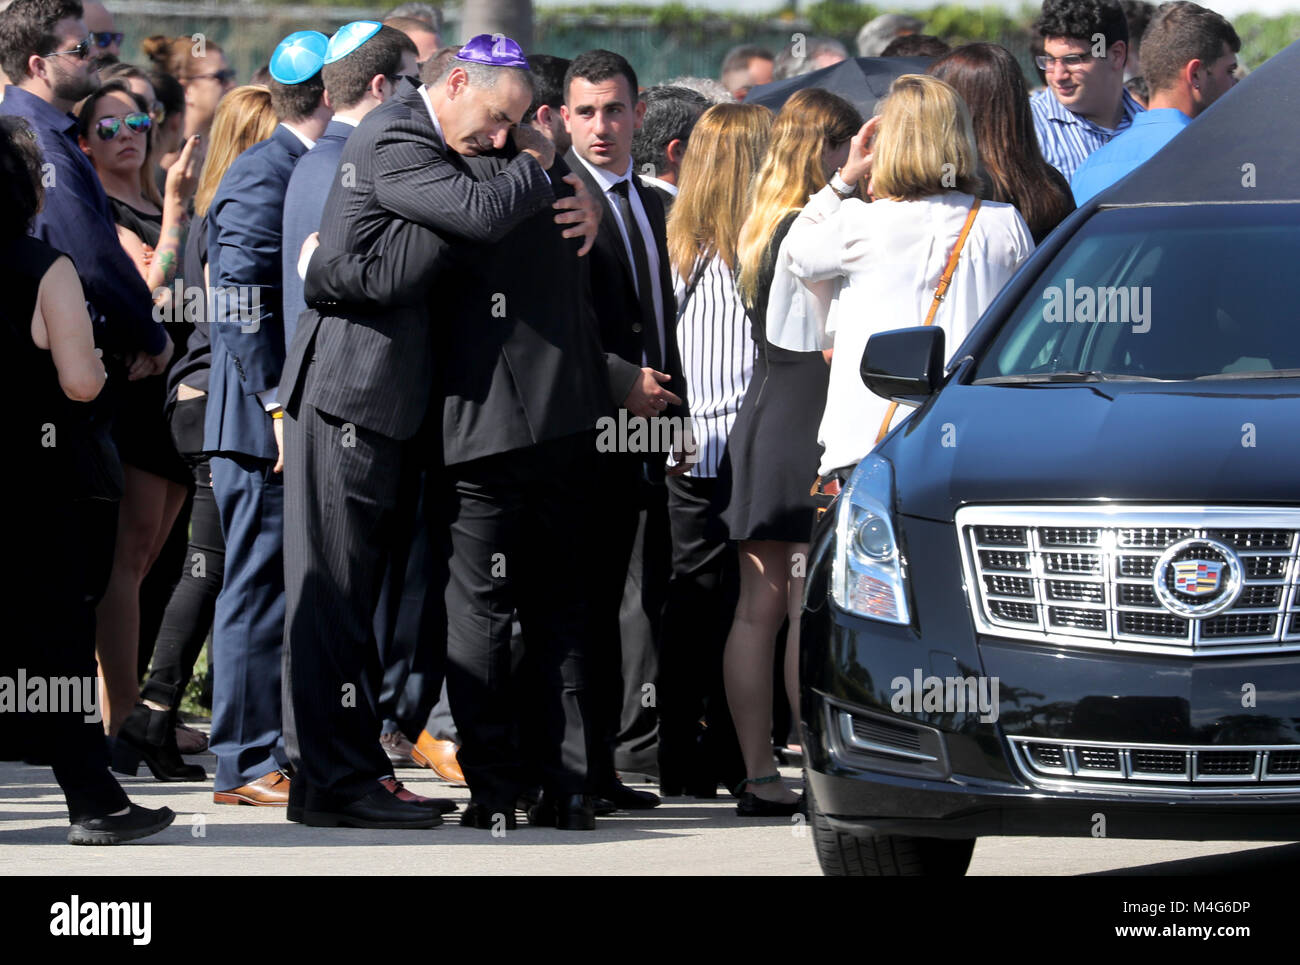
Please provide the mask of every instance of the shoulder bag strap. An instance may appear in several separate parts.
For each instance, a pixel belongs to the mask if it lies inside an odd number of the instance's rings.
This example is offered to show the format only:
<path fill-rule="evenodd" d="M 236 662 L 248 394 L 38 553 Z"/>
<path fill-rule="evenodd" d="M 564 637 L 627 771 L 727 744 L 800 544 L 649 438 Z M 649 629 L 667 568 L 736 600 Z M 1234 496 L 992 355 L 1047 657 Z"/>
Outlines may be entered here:
<path fill-rule="evenodd" d="M 950 286 L 961 251 L 969 234 L 976 215 L 981 205 L 981 200 L 976 197 L 946 264 L 923 325 L 928 326 L 932 325 L 939 306 Z M 898 406 L 898 402 L 890 402 L 875 441 L 877 445 L 888 432 Z"/>

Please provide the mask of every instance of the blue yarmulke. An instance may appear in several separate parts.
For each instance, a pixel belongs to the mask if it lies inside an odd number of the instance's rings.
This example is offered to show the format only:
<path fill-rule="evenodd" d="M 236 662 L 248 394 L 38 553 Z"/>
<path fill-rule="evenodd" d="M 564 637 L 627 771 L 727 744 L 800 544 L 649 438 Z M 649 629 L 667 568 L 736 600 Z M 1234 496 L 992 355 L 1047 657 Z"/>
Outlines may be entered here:
<path fill-rule="evenodd" d="M 342 59 L 353 52 L 379 31 L 382 25 L 378 22 L 362 20 L 345 24 L 329 39 L 324 58 L 324 64 L 330 64 Z"/>
<path fill-rule="evenodd" d="M 292 33 L 281 40 L 271 56 L 269 70 L 273 79 L 282 84 L 289 85 L 297 84 L 307 80 L 319 72 L 324 62 L 325 51 L 330 40 L 320 31 L 303 30 Z"/>

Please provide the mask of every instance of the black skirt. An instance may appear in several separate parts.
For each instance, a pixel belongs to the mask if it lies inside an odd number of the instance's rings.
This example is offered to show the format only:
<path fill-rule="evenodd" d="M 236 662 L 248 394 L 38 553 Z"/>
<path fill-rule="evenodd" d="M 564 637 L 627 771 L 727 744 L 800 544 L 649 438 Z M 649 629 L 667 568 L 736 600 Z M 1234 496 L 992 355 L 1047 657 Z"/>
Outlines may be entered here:
<path fill-rule="evenodd" d="M 808 542 L 819 506 L 823 503 L 809 493 L 817 476 L 821 453 L 818 432 L 826 400 L 830 369 L 820 352 L 792 352 L 768 345 L 760 349 L 753 377 L 728 439 L 727 456 L 719 471 L 719 491 L 730 494 L 722 516 L 732 540 L 771 540 L 787 542 Z"/>

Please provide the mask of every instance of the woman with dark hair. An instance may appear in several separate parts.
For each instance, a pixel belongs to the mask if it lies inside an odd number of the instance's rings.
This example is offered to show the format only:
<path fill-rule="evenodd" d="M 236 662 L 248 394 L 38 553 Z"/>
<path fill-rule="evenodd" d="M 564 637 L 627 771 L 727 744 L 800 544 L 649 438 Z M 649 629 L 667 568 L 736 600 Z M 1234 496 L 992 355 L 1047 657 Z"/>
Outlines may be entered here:
<path fill-rule="evenodd" d="M 120 62 L 100 68 L 100 81 L 124 80 L 133 92 L 146 99 L 152 124 L 150 136 L 151 147 L 147 165 L 142 173 L 155 180 L 153 189 L 145 188 L 145 193 L 158 207 L 162 206 L 162 193 L 165 189 L 167 169 L 162 163 L 163 158 L 177 158 L 184 142 L 184 115 L 185 111 L 184 90 L 174 77 L 157 69 L 147 73 L 136 65 Z M 180 356 L 182 348 L 177 346 L 175 354 Z"/>
<path fill-rule="evenodd" d="M 159 628 L 151 666 L 136 705 L 118 733 L 113 767 L 121 772 L 135 774 L 142 759 L 159 780 L 191 780 L 196 767 L 185 763 L 181 753 L 199 753 L 207 746 L 201 735 L 178 724 L 177 712 L 197 658 L 211 629 L 215 603 L 224 578 L 224 542 L 213 494 L 209 459 L 202 446 L 211 351 L 207 319 L 207 213 L 217 188 L 229 165 L 246 149 L 270 136 L 277 124 L 267 88 L 246 85 L 222 100 L 207 140 L 208 145 L 195 196 L 195 221 L 185 248 L 184 273 L 189 286 L 202 289 L 206 297 L 186 302 L 185 313 L 195 323 L 183 353 L 178 352 L 168 372 L 166 411 L 176 447 L 193 478 L 194 495 L 187 547 Z"/>
<path fill-rule="evenodd" d="M 1072 193 L 1063 175 L 1043 158 L 1034 129 L 1024 77 L 1014 56 L 1001 45 L 982 42 L 959 47 L 933 62 L 926 72 L 955 89 L 967 105 L 972 121 L 985 188 L 983 199 L 1012 204 L 1026 221 L 1036 245 L 1075 209 Z"/>
<path fill-rule="evenodd" d="M 120 408 L 114 421 L 114 436 L 124 468 L 125 485 L 121 502 L 112 574 L 97 613 L 97 644 L 106 697 L 105 725 L 114 736 L 138 699 L 138 645 L 140 629 L 140 589 L 145 575 L 157 557 L 186 498 L 190 472 L 175 449 L 165 418 L 166 374 L 130 381 L 124 377 L 114 382 Z M 189 222 L 186 206 L 197 185 L 198 164 L 197 139 L 190 140 L 169 172 L 161 209 L 149 196 L 156 188 L 152 178 L 141 176 L 149 153 L 152 124 L 147 101 L 132 91 L 125 80 L 112 80 L 82 101 L 78 108 L 79 143 L 96 170 L 114 212 L 120 242 L 155 295 L 156 318 L 173 314 L 171 283 L 175 277 Z"/>
<path fill-rule="evenodd" d="M 0 406 L 15 426 L 8 450 L 15 471 L 3 473 L 4 504 L 15 509 L 6 524 L 6 538 L 23 556 L 0 583 L 0 609 L 7 628 L 0 649 L 0 677 L 45 681 L 50 704 L 29 702 L 0 714 L 0 759 L 20 758 L 50 765 L 65 796 L 70 818 L 69 844 L 114 844 L 150 835 L 170 825 L 175 815 L 167 808 L 152 810 L 133 805 L 109 772 L 104 736 L 98 724 L 94 652 L 95 605 L 105 587 L 121 490 L 121 468 L 104 426 L 92 404 L 106 382 L 79 278 L 70 259 L 27 233 L 43 202 L 42 157 L 32 130 L 20 118 L 0 116 L 0 284 L 7 295 L 0 304 L 0 349 L 9 367 L 0 385 Z"/>

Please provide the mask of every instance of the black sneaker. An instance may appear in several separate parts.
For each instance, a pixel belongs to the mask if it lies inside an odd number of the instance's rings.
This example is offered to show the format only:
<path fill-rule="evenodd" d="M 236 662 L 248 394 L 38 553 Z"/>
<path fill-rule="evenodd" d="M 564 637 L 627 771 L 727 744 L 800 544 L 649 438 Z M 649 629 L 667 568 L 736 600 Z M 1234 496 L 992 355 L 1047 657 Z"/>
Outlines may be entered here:
<path fill-rule="evenodd" d="M 71 826 L 67 836 L 67 843 L 77 845 L 112 845 L 146 837 L 156 833 L 171 825 L 175 818 L 175 813 L 166 806 L 153 810 L 131 803 L 127 814 L 115 816 L 111 815 L 89 819 Z"/>

